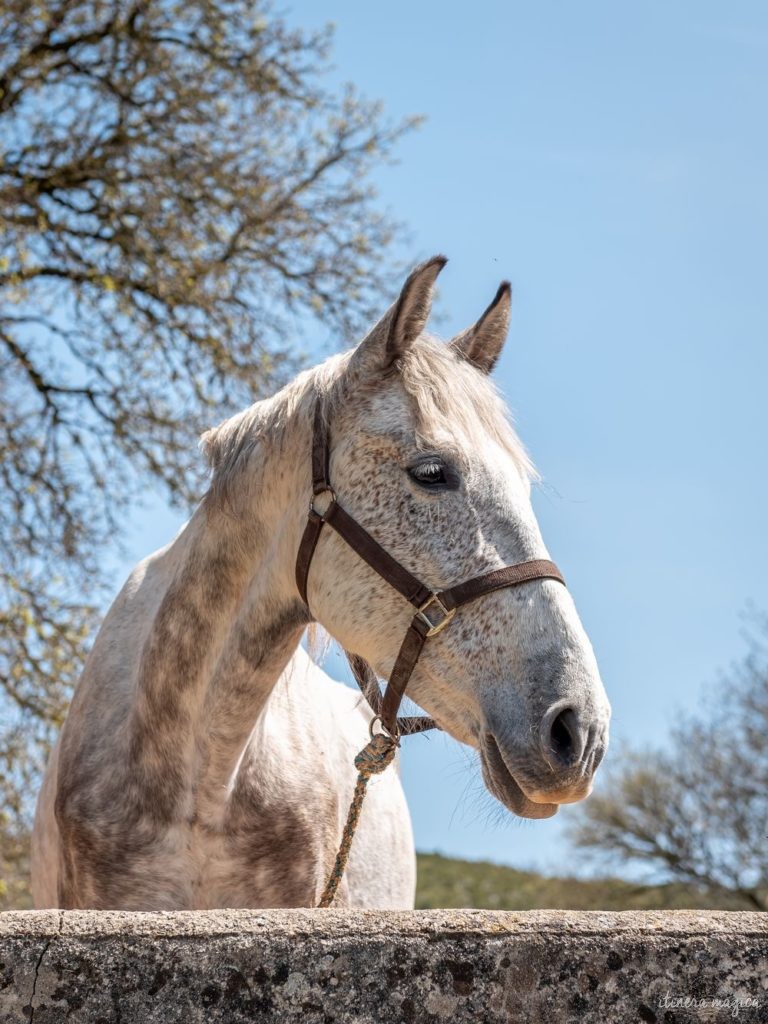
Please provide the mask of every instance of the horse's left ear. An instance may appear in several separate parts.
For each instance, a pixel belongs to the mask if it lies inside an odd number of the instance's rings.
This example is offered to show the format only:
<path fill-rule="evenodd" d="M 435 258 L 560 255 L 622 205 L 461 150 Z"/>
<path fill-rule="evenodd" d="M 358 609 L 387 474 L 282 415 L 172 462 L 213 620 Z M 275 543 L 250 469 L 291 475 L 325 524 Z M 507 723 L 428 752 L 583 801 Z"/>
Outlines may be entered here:
<path fill-rule="evenodd" d="M 511 305 L 511 285 L 507 280 L 500 285 L 492 302 L 476 323 L 459 334 L 451 342 L 451 347 L 485 373 L 490 373 L 497 362 L 509 330 Z"/>
<path fill-rule="evenodd" d="M 430 314 L 435 280 L 447 262 L 447 257 L 438 255 L 414 268 L 405 282 L 398 298 L 358 346 L 353 355 L 350 365 L 356 368 L 362 367 L 378 370 L 386 370 L 408 350 L 422 332 Z"/>

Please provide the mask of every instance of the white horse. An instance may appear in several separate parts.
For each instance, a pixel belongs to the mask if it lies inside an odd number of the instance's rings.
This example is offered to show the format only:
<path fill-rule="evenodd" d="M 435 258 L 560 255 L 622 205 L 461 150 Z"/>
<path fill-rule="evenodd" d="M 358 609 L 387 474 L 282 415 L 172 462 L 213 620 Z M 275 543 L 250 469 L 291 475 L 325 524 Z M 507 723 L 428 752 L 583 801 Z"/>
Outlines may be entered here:
<path fill-rule="evenodd" d="M 32 887 L 37 907 L 147 909 L 314 906 L 333 862 L 355 778 L 352 760 L 367 738 L 369 717 L 358 695 L 328 678 L 298 646 L 311 614 L 298 593 L 293 570 L 310 498 L 310 451 L 313 410 L 321 399 L 330 411 L 331 476 L 341 503 L 397 560 L 435 589 L 509 563 L 548 557 L 530 504 L 530 465 L 488 377 L 508 331 L 510 292 L 505 284 L 479 322 L 446 346 L 423 335 L 435 279 L 445 261 L 437 257 L 414 270 L 394 305 L 356 348 L 304 373 L 271 399 L 256 404 L 203 436 L 213 475 L 210 490 L 175 541 L 137 566 L 104 621 L 86 665 L 39 796 L 33 840 Z M 485 596 L 458 610 L 454 621 L 424 649 L 408 691 L 451 736 L 478 749 L 489 791 L 519 816 L 542 818 L 587 795 L 606 745 L 609 709 L 592 651 L 567 590 L 554 580 L 538 580 Z M 325 530 L 314 555 L 307 592 L 312 616 L 347 649 L 359 653 L 387 678 L 414 609 L 330 530 Z M 396 771 L 373 780 L 337 902 L 353 906 L 407 908 L 414 904 L 415 863 L 410 820 Z"/>

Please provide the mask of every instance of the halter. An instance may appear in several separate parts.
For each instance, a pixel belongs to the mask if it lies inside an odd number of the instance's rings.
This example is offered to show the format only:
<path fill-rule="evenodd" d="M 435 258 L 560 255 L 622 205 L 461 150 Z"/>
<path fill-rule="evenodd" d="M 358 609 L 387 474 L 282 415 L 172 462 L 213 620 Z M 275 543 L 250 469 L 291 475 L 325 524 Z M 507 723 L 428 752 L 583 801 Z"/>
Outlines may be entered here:
<path fill-rule="evenodd" d="M 496 569 L 442 591 L 431 590 L 391 556 L 339 503 L 331 485 L 329 469 L 330 453 L 329 432 L 319 400 L 314 413 L 312 449 L 312 496 L 306 525 L 299 547 L 296 565 L 296 582 L 303 601 L 308 604 L 307 593 L 308 576 L 315 550 L 323 528 L 327 524 L 382 578 L 405 598 L 416 610 L 403 640 L 383 696 L 379 692 L 376 673 L 360 655 L 347 653 L 355 678 L 387 733 L 395 739 L 402 735 L 438 727 L 433 719 L 423 716 L 398 718 L 398 711 L 407 686 L 426 642 L 447 628 L 459 608 L 489 593 L 539 579 L 553 579 L 565 585 L 564 577 L 552 561 L 540 559 L 525 561 Z M 316 506 L 316 498 L 325 494 L 330 497 L 329 503 L 322 513 Z"/>
<path fill-rule="evenodd" d="M 552 579 L 564 584 L 564 579 L 554 562 L 540 559 L 521 562 L 491 571 L 442 591 L 431 590 L 391 556 L 339 503 L 330 481 L 330 433 L 319 400 L 314 411 L 312 450 L 312 493 L 307 521 L 297 554 L 295 579 L 302 599 L 308 606 L 307 585 L 312 559 L 324 526 L 328 525 L 382 578 L 405 598 L 416 610 L 403 640 L 383 696 L 380 693 L 376 673 L 361 656 L 345 652 L 357 681 L 376 716 L 371 723 L 371 740 L 355 759 L 358 777 L 338 852 L 318 905 L 325 908 L 332 904 L 344 872 L 370 777 L 384 771 L 394 758 L 400 736 L 439 727 L 431 718 L 424 716 L 398 717 L 398 711 L 408 683 L 426 642 L 447 628 L 460 607 L 486 594 L 538 579 Z M 317 510 L 316 499 L 325 494 L 330 499 L 324 511 Z M 378 719 L 384 732 L 373 731 Z"/>

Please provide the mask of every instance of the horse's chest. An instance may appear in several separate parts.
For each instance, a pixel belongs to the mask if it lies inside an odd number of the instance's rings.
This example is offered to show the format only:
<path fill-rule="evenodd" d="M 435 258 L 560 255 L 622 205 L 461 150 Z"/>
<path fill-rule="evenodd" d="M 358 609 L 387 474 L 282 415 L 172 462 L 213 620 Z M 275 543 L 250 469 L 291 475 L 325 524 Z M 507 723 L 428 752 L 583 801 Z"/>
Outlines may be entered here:
<path fill-rule="evenodd" d="M 337 822 L 321 812 L 317 805 L 294 807 L 284 801 L 269 803 L 252 799 L 247 807 L 234 807 L 219 828 L 196 822 L 188 828 L 184 837 L 183 864 L 190 882 L 192 906 L 198 909 L 221 907 L 286 907 L 311 905 L 332 860 L 337 834 Z"/>

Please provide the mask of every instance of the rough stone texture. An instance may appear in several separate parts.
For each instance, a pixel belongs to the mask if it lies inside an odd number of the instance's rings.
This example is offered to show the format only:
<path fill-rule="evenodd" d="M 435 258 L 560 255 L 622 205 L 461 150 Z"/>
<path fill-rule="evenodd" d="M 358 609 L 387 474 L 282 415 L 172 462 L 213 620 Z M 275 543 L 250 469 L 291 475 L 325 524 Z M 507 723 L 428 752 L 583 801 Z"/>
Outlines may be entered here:
<path fill-rule="evenodd" d="M 39 911 L 0 914 L 0 1022 L 141 1024 L 208 1021 L 373 1024 L 530 1022 L 534 1024 L 642 1022 L 768 1021 L 768 915 L 719 912 L 486 912 L 482 911 L 364 912 L 306 910 L 152 913 Z"/>

